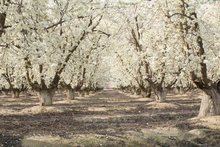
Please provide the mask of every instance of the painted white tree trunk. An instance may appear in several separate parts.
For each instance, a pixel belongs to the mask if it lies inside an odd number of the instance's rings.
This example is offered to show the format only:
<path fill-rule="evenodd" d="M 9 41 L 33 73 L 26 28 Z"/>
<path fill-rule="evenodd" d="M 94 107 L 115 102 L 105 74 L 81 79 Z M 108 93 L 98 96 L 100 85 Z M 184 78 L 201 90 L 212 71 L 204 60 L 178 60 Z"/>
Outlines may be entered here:
<path fill-rule="evenodd" d="M 220 115 L 220 95 L 217 91 L 216 89 L 212 88 L 208 90 L 206 90 L 206 93 L 204 92 L 201 103 L 200 108 L 199 114 L 198 117 L 203 117 L 216 115 Z"/>
<path fill-rule="evenodd" d="M 13 92 L 13 98 L 19 98 L 20 94 L 20 92 L 16 90 L 14 91 Z"/>
<path fill-rule="evenodd" d="M 141 96 L 143 97 L 147 97 L 147 92 L 143 91 L 141 91 Z"/>
<path fill-rule="evenodd" d="M 4 96 L 5 95 L 9 95 L 9 92 L 7 91 L 3 91 Z"/>
<path fill-rule="evenodd" d="M 160 102 L 159 103 L 166 101 L 166 98 L 167 92 L 164 90 L 160 91 L 156 91 L 156 102 Z"/>
<path fill-rule="evenodd" d="M 84 91 L 80 91 L 79 93 L 81 97 L 85 97 L 85 92 Z"/>
<path fill-rule="evenodd" d="M 179 94 L 185 94 L 184 88 L 182 87 L 180 87 L 179 90 Z"/>
<path fill-rule="evenodd" d="M 66 95 L 68 100 L 73 100 L 75 97 L 75 93 L 73 89 L 70 89 L 66 90 Z"/>
<path fill-rule="evenodd" d="M 179 94 L 179 90 L 176 86 L 173 90 L 175 94 Z"/>
<path fill-rule="evenodd" d="M 138 88 L 135 92 L 136 95 L 141 95 L 141 92 Z"/>
<path fill-rule="evenodd" d="M 91 92 L 87 91 L 85 93 L 86 95 L 90 95 L 88 94 Z"/>
<path fill-rule="evenodd" d="M 135 95 L 135 90 L 136 89 L 132 88 L 130 93 L 133 95 Z"/>
<path fill-rule="evenodd" d="M 40 105 L 43 106 L 51 106 L 53 101 L 53 99 L 52 99 L 55 93 L 55 91 L 53 90 L 42 90 L 38 92 L 37 93 L 40 100 Z"/>
<path fill-rule="evenodd" d="M 151 93 L 151 91 L 150 90 L 146 90 L 146 91 L 141 90 L 141 96 L 146 97 L 150 97 Z"/>

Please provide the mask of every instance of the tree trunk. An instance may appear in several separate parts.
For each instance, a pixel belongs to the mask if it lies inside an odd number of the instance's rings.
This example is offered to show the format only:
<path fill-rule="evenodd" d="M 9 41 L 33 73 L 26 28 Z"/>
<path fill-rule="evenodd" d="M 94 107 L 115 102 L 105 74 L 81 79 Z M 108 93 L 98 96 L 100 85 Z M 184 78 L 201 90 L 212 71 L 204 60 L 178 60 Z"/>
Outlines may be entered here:
<path fill-rule="evenodd" d="M 18 90 L 13 90 L 13 98 L 19 98 L 20 94 L 20 91 Z"/>
<path fill-rule="evenodd" d="M 161 91 L 156 91 L 155 93 L 156 97 L 156 101 L 160 103 L 165 101 L 166 99 L 166 94 L 167 94 L 165 90 L 159 90 Z"/>
<path fill-rule="evenodd" d="M 151 97 L 152 90 L 153 89 L 149 88 L 147 90 L 148 95 L 147 93 L 147 97 L 151 98 L 149 97 Z"/>
<path fill-rule="evenodd" d="M 210 88 L 212 89 L 206 90 L 205 91 L 203 95 L 201 103 L 198 117 L 203 117 L 216 115 L 220 115 L 220 95 L 215 88 Z"/>
<path fill-rule="evenodd" d="M 178 87 L 175 87 L 173 90 L 173 91 L 175 94 L 179 94 L 179 90 Z"/>
<path fill-rule="evenodd" d="M 82 90 L 81 89 L 78 93 L 80 97 L 84 97 L 85 96 L 85 92 Z"/>
<path fill-rule="evenodd" d="M 38 94 L 38 96 L 40 100 L 40 105 L 43 106 L 51 106 L 53 101 L 52 99 L 55 93 L 55 90 L 45 89 L 47 90 L 42 90 L 37 92 Z"/>
<path fill-rule="evenodd" d="M 81 91 L 81 96 L 84 97 L 85 97 L 85 91 Z"/>
<path fill-rule="evenodd" d="M 0 38 L 4 32 L 5 23 L 6 17 L 6 13 L 0 13 Z"/>
<path fill-rule="evenodd" d="M 143 97 L 147 97 L 147 92 L 143 91 L 141 91 L 141 96 Z"/>
<path fill-rule="evenodd" d="M 141 96 L 146 97 L 151 97 L 151 89 L 149 87 L 148 89 L 142 90 L 141 91 Z"/>
<path fill-rule="evenodd" d="M 67 89 L 66 91 L 66 95 L 68 100 L 73 100 L 75 97 L 75 93 L 73 89 Z"/>
<path fill-rule="evenodd" d="M 183 87 L 179 87 L 179 94 L 185 94 L 184 88 Z"/>
<path fill-rule="evenodd" d="M 9 91 L 8 90 L 4 90 L 2 91 L 4 95 L 9 95 Z"/>
<path fill-rule="evenodd" d="M 89 92 L 89 94 L 94 94 L 96 92 L 92 90 L 92 91 Z"/>
<path fill-rule="evenodd" d="M 135 90 L 136 95 L 141 95 L 141 90 L 140 89 L 136 89 L 136 92 Z"/>
<path fill-rule="evenodd" d="M 136 89 L 134 88 L 131 89 L 131 94 L 134 95 L 136 94 Z"/>
<path fill-rule="evenodd" d="M 86 92 L 85 90 L 85 94 L 88 95 L 90 95 L 88 94 L 90 93 L 88 89 Z"/>

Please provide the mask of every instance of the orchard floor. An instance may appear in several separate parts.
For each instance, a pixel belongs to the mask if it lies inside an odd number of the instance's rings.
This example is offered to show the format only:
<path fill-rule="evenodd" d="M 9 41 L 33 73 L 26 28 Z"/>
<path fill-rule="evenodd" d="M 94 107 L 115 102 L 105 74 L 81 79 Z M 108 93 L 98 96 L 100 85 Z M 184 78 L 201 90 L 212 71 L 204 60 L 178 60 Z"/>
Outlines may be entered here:
<path fill-rule="evenodd" d="M 22 146 L 27 147 L 92 147 L 100 146 L 113 147 L 167 147 L 172 146 L 187 147 L 205 147 L 209 146 L 216 147 L 220 145 L 220 117 L 212 117 L 200 119 L 194 118 L 198 115 L 201 94 L 197 91 L 195 91 L 181 95 L 173 94 L 168 94 L 166 103 L 162 103 L 158 104 L 153 102 L 153 99 L 147 98 L 142 98 L 125 94 L 121 92 L 112 90 L 105 90 L 96 94 L 84 97 L 78 97 L 74 100 L 69 101 L 64 99 L 65 96 L 61 94 L 56 94 L 54 105 L 46 108 L 37 106 L 38 99 L 35 97 L 22 97 L 17 99 L 2 95 L 0 97 L 0 146 L 11 147 L 18 147 Z"/>

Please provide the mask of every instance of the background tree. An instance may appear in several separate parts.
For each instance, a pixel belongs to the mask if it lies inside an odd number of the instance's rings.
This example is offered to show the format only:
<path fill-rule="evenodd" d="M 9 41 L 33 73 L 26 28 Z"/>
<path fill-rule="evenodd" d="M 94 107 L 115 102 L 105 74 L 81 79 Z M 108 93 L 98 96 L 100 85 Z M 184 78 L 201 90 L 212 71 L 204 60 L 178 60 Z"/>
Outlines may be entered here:
<path fill-rule="evenodd" d="M 219 91 L 219 69 L 215 67 L 219 60 L 219 45 L 215 43 L 219 38 L 219 34 L 216 30 L 220 29 L 217 22 L 213 23 L 213 16 L 207 23 L 206 15 L 212 13 L 212 17 L 214 14 L 214 19 L 219 18 L 218 13 L 219 3 L 208 3 L 202 4 L 198 2 L 191 0 L 181 0 L 176 10 L 171 11 L 169 16 L 174 23 L 178 25 L 177 29 L 179 32 L 179 41 L 182 47 L 182 51 L 184 54 L 185 62 L 182 66 L 185 70 L 188 75 L 199 89 L 200 89 L 204 92 L 204 96 L 201 103 L 199 115 L 200 116 L 218 115 L 220 113 L 219 104 L 220 106 Z M 201 13 L 203 8 L 207 9 L 205 14 Z M 169 5 L 172 7 L 174 5 Z M 207 31 L 207 26 L 209 28 Z M 214 5 L 217 4 L 217 7 Z"/>
<path fill-rule="evenodd" d="M 97 8 L 94 2 L 87 1 L 86 3 L 77 0 L 73 1 L 66 0 L 61 2 L 55 1 L 49 5 L 47 1 L 43 2 L 39 0 L 35 1 L 27 1 L 23 2 L 23 6 L 20 12 L 11 10 L 11 19 L 8 23 L 17 24 L 10 28 L 9 28 L 4 36 L 4 41 L 8 44 L 11 51 L 17 52 L 17 56 L 23 64 L 26 70 L 26 78 L 31 88 L 38 93 L 41 105 L 51 105 L 53 96 L 60 80 L 60 75 L 65 69 L 75 51 L 80 48 L 81 45 L 86 43 L 85 39 L 87 38 L 88 34 L 92 34 L 100 23 L 102 16 L 102 10 Z"/>

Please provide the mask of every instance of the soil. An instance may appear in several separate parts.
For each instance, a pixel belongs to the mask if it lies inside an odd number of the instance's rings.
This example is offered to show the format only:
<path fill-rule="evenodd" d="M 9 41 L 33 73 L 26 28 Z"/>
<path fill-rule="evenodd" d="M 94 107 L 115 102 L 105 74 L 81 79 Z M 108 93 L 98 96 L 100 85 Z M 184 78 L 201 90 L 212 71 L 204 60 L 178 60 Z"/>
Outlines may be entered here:
<path fill-rule="evenodd" d="M 166 102 L 159 104 L 155 103 L 154 99 L 128 95 L 115 90 L 104 90 L 104 91 L 84 97 L 76 97 L 75 100 L 65 100 L 65 95 L 60 93 L 55 95 L 53 107 L 42 107 L 38 106 L 38 99 L 34 96 L 22 96 L 19 98 L 13 98 L 4 95 L 0 96 L 0 146 L 11 147 L 18 147 L 22 146 L 27 147 L 40 147 L 44 146 L 51 147 L 69 147 L 73 146 L 80 147 L 94 147 L 98 146 L 121 147 L 127 146 L 136 147 L 148 146 L 152 147 L 161 146 L 165 147 L 172 146 L 218 146 L 220 142 L 220 127 L 215 127 L 220 125 L 220 117 L 210 117 L 209 119 L 201 118 L 195 118 L 198 114 L 201 94 L 197 91 L 192 91 L 182 95 L 169 93 Z M 215 120 L 214 122 L 207 120 Z"/>

